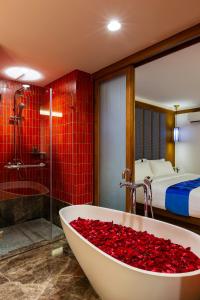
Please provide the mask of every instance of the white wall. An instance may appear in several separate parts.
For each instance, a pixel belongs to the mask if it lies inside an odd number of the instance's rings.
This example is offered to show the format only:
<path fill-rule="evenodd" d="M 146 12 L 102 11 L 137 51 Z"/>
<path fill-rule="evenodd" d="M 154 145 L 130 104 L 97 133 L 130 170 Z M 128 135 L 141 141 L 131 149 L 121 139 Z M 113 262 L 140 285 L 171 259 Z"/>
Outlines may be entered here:
<path fill-rule="evenodd" d="M 188 114 L 180 114 L 176 116 L 177 124 L 177 126 L 180 127 L 180 140 L 175 146 L 175 156 L 176 166 L 180 168 L 181 170 L 182 171 L 200 174 L 200 123 L 193 123 L 191 124 L 188 120 Z"/>

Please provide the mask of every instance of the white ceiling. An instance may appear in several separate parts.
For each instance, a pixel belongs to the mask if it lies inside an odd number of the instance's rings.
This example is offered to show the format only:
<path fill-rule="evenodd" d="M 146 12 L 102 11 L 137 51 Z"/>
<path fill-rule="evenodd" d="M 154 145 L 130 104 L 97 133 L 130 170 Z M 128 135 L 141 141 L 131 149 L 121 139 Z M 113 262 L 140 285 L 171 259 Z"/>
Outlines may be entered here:
<path fill-rule="evenodd" d="M 179 104 L 181 109 L 200 107 L 200 43 L 194 45 L 146 64 L 136 69 L 136 99 L 149 99 L 145 102 L 154 102 L 168 107 L 172 107 L 176 104 Z"/>
<path fill-rule="evenodd" d="M 169 0 L 165 1 L 157 0 L 41 0 L 0 0 L 0 75 L 3 75 L 3 70 L 8 67 L 17 65 L 30 67 L 43 73 L 43 79 L 37 82 L 38 85 L 44 85 L 75 69 L 80 69 L 92 73 L 133 53 L 200 22 L 200 0 Z M 107 22 L 113 18 L 118 18 L 122 23 L 122 31 L 113 33 L 107 31 L 106 26 Z"/>

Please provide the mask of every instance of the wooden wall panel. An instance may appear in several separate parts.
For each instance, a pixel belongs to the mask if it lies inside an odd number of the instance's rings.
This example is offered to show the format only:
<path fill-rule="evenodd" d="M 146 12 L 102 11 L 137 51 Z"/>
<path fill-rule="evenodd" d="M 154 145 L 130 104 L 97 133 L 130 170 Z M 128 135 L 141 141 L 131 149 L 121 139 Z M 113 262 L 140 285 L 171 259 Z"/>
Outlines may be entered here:
<path fill-rule="evenodd" d="M 167 114 L 167 119 L 166 117 L 167 122 L 166 127 L 167 125 L 167 134 L 166 141 L 167 145 L 166 150 L 166 160 L 167 160 L 171 161 L 174 166 L 175 164 L 175 144 L 173 138 L 173 130 L 175 126 L 175 113 L 169 111 Z"/>
<path fill-rule="evenodd" d="M 135 160 L 135 70 L 133 66 L 131 66 L 127 69 L 126 74 L 126 126 L 126 168 L 129 168 L 132 172 L 132 179 L 134 182 L 135 174 L 134 162 Z M 126 211 L 130 212 L 131 210 L 130 192 L 128 189 L 126 192 Z"/>

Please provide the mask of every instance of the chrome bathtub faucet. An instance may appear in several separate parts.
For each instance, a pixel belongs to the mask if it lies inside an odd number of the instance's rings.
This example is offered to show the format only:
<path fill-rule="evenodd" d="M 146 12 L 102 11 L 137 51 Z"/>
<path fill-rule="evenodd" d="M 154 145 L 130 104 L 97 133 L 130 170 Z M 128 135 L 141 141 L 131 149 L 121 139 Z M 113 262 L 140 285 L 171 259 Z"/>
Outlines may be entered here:
<path fill-rule="evenodd" d="M 131 181 L 131 170 L 127 168 L 123 170 L 122 175 L 122 179 L 124 179 L 125 180 L 124 182 L 120 182 L 120 188 L 125 187 L 129 189 L 130 190 L 131 206 L 131 213 L 134 212 L 132 213 L 136 214 L 136 189 L 142 187 L 144 192 L 144 213 L 145 217 L 148 217 L 148 206 L 150 206 L 151 214 L 152 218 L 153 218 L 152 199 L 151 181 L 149 177 L 146 177 L 144 181 L 145 182 L 141 182 L 135 183 Z M 128 180 L 126 182 L 126 177 L 128 176 Z"/>

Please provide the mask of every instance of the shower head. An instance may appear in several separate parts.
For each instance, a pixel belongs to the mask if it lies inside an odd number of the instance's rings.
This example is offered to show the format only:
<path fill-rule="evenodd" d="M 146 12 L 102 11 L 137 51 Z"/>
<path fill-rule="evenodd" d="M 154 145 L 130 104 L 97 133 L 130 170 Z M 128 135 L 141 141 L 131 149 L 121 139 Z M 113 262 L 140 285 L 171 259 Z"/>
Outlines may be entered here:
<path fill-rule="evenodd" d="M 22 117 L 22 112 L 25 106 L 25 104 L 23 103 L 19 103 L 17 106 L 17 98 L 23 97 L 24 95 L 24 90 L 25 92 L 28 88 L 29 90 L 30 85 L 26 84 L 23 84 L 21 88 L 15 91 L 14 98 L 14 105 L 13 112 L 14 110 L 14 115 L 17 115 L 19 118 L 20 120 Z"/>
<path fill-rule="evenodd" d="M 22 112 L 25 107 L 25 104 L 21 102 L 21 103 L 18 104 L 17 109 L 17 115 L 20 120 L 22 117 Z"/>
<path fill-rule="evenodd" d="M 30 88 L 30 85 L 28 84 L 24 84 L 22 85 L 24 90 L 26 90 Z"/>
<path fill-rule="evenodd" d="M 19 109 L 23 109 L 25 106 L 25 104 L 21 102 L 21 103 L 18 104 Z"/>

